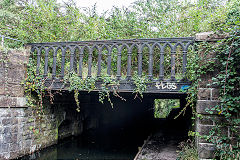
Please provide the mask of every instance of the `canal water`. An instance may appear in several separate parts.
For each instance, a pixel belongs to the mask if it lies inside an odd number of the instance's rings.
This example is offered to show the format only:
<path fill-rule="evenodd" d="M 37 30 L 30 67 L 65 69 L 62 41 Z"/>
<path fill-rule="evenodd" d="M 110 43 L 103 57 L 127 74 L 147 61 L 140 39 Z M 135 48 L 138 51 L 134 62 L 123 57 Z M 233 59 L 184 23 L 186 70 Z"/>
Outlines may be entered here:
<path fill-rule="evenodd" d="M 91 133 L 84 134 L 79 137 L 72 137 L 65 139 L 61 141 L 56 145 L 47 148 L 40 151 L 27 156 L 20 158 L 23 160 L 29 160 L 33 159 L 40 160 L 56 160 L 63 159 L 86 160 L 133 160 L 138 151 L 138 147 L 141 147 L 148 135 L 145 133 L 137 130 L 127 131 L 121 130 L 117 130 L 117 131 L 105 133 L 100 131 L 100 133 L 95 131 Z"/>
<path fill-rule="evenodd" d="M 114 125 L 112 128 L 111 125 L 107 126 L 102 126 L 96 129 L 90 129 L 85 131 L 78 137 L 70 137 L 66 139 L 61 140 L 55 145 L 21 158 L 23 160 L 30 160 L 34 159 L 39 160 L 133 160 L 142 145 L 149 135 L 155 135 L 152 133 L 157 133 L 157 139 L 152 140 L 151 146 L 154 143 L 161 144 L 157 147 L 161 147 L 155 153 L 166 150 L 164 157 L 171 155 L 174 155 L 176 158 L 175 151 L 177 148 L 177 144 L 187 138 L 187 133 L 190 126 L 184 118 L 180 119 L 175 119 L 156 119 L 147 123 L 142 121 L 138 121 L 131 125 L 132 124 L 125 125 L 125 127 Z M 169 151 L 169 148 L 173 149 L 171 154 Z M 151 152 L 146 150 L 146 154 Z M 170 147 L 168 146 L 171 143 Z"/>

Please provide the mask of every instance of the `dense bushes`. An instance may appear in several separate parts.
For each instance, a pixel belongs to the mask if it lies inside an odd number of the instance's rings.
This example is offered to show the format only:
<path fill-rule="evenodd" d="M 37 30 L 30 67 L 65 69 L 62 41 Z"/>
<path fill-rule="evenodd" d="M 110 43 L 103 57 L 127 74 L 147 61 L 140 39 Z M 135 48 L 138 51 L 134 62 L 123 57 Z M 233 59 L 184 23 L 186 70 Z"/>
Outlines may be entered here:
<path fill-rule="evenodd" d="M 77 7 L 75 3 L 71 2 L 63 4 L 59 4 L 54 0 L 35 0 L 30 2 L 23 0 L 13 1 L 15 0 L 4 0 L 0 2 L 0 15 L 1 19 L 0 26 L 0 34 L 19 39 L 27 43 L 32 42 L 70 41 L 106 39 L 146 38 L 163 37 L 180 37 L 193 36 L 199 32 L 214 30 L 217 30 L 225 24 L 227 17 L 230 21 L 235 21 L 231 18 L 232 14 L 238 14 L 233 10 L 240 10 L 235 3 L 240 3 L 236 1 L 229 2 L 213 0 L 200 0 L 196 2 L 186 1 L 184 2 L 176 0 L 139 0 L 133 3 L 130 8 L 113 8 L 109 12 L 98 15 L 95 7 L 90 8 L 87 10 L 82 10 L 81 8 Z"/>

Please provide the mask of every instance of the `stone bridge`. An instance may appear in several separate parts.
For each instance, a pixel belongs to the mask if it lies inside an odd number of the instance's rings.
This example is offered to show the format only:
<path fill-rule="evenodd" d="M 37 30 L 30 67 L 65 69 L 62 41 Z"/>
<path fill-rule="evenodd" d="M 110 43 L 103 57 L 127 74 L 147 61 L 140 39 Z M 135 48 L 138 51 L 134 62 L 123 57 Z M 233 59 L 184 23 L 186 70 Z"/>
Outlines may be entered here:
<path fill-rule="evenodd" d="M 181 92 L 192 84 L 186 79 L 187 54 L 193 44 L 202 41 L 210 40 L 214 42 L 217 39 L 209 39 L 209 33 L 198 34 L 195 38 L 170 38 L 117 40 L 95 41 L 69 42 L 39 43 L 33 43 L 28 45 L 27 51 L 9 51 L 6 53 L 1 50 L 0 74 L 0 159 L 13 159 L 57 143 L 58 140 L 72 135 L 80 135 L 85 128 L 85 130 L 98 127 L 100 123 L 98 117 L 100 112 L 107 117 L 113 112 L 111 110 L 104 112 L 96 109 L 96 105 L 104 105 L 99 103 L 95 92 L 88 94 L 84 91 L 80 92 L 80 98 L 82 110 L 80 113 L 74 111 L 76 106 L 72 94 L 68 92 L 68 84 L 63 82 L 65 76 L 70 73 L 74 73 L 82 79 L 91 78 L 95 78 L 96 82 L 94 91 L 99 91 L 103 82 L 102 76 L 108 75 L 112 80 L 118 82 L 117 88 L 109 88 L 111 91 L 116 90 L 120 93 L 126 94 L 128 102 L 119 102 L 119 100 L 112 100 L 118 105 L 128 107 L 110 116 L 112 119 L 120 118 L 118 113 L 122 112 L 122 123 L 127 123 L 131 122 L 133 118 L 138 121 L 144 122 L 147 118 L 151 119 L 153 115 L 153 111 L 148 108 L 153 108 L 153 104 L 154 99 L 168 98 L 173 99 L 181 99 L 182 108 L 186 103 L 185 99 L 188 92 Z M 22 82 L 26 76 L 26 64 L 31 56 L 36 57 L 33 61 L 36 68 L 36 76 L 44 78 L 44 85 L 53 91 L 62 91 L 61 95 L 57 96 L 51 104 L 48 97 L 43 98 L 44 106 L 44 114 L 39 122 L 32 108 L 27 106 L 27 99 L 24 94 L 24 89 Z M 211 79 L 211 75 L 204 75 L 201 82 L 198 94 L 197 112 L 207 118 L 216 115 L 210 115 L 204 110 L 217 104 L 218 90 L 210 86 L 207 86 L 208 80 Z M 134 74 L 140 76 L 145 76 L 148 82 L 142 101 L 133 100 L 132 93 L 135 87 L 134 80 Z M 211 144 L 197 138 L 197 145 L 199 153 L 199 159 L 212 159 L 214 148 Z M 196 131 L 203 135 L 207 133 L 214 124 L 211 118 L 205 121 L 201 119 L 196 120 Z M 109 119 L 102 117 L 101 123 L 109 123 Z M 182 123 L 190 123 L 185 119 Z M 130 109 L 134 105 L 139 107 Z M 127 116 L 127 112 L 132 113 Z M 146 119 L 140 119 L 145 116 Z"/>

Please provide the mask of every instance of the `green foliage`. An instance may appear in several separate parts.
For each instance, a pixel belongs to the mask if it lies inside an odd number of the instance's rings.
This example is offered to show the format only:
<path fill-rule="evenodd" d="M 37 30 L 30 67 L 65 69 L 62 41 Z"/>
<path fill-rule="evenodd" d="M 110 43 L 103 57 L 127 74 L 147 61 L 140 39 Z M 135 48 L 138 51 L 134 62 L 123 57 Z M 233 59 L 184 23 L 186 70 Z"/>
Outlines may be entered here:
<path fill-rule="evenodd" d="M 147 84 L 149 81 L 145 75 L 140 76 L 136 73 L 138 72 L 135 72 L 132 78 L 134 85 L 135 85 L 134 92 L 136 94 L 135 99 L 138 95 L 139 94 L 142 99 L 143 97 L 143 93 L 146 89 L 147 88 Z"/>
<path fill-rule="evenodd" d="M 157 118 L 167 118 L 167 117 L 173 108 L 179 108 L 180 106 L 180 101 L 175 99 L 155 99 L 154 102 L 154 117 Z"/>
<path fill-rule="evenodd" d="M 150 29 L 156 31 L 153 33 L 155 38 L 160 36 L 162 37 L 175 37 L 173 36 L 180 37 L 193 36 L 197 33 L 212 30 L 216 30 L 219 24 L 225 21 L 226 16 L 226 12 L 228 4 L 228 2 L 226 6 L 221 4 L 227 1 L 221 0 L 222 1 L 210 0 L 187 1 L 169 0 L 139 0 L 135 2 L 134 9 L 137 14 L 139 19 L 150 25 Z"/>
<path fill-rule="evenodd" d="M 196 148 L 194 142 L 193 142 L 189 140 L 185 142 L 181 142 L 178 147 L 180 148 L 180 151 L 178 151 L 178 156 L 177 160 L 198 160 L 198 153 Z"/>
<path fill-rule="evenodd" d="M 16 27 L 17 24 L 19 24 L 19 16 L 18 18 L 17 14 L 21 9 L 16 6 L 18 5 L 15 5 L 15 1 L 13 0 L 3 0 L 1 1 L 0 2 L 0 20 L 1 18 L 0 26 L 1 34 L 7 33 L 9 31 L 15 27 Z M 4 35 L 7 36 L 9 35 Z"/>
<path fill-rule="evenodd" d="M 228 12 L 227 11 L 226 25 L 230 27 L 226 27 L 223 29 L 229 32 L 230 31 L 239 30 L 240 22 L 240 2 L 237 0 L 232 0 L 229 5 Z"/>
<path fill-rule="evenodd" d="M 66 86 L 67 84 L 67 87 L 69 82 L 69 85 L 68 90 L 70 91 L 74 91 L 74 96 L 76 103 L 78 107 L 77 110 L 80 111 L 80 103 L 78 99 L 79 92 L 77 91 L 86 91 L 90 92 L 95 90 L 96 92 L 96 83 L 101 82 L 101 86 L 99 92 L 99 101 L 103 104 L 106 97 L 108 101 L 111 105 L 113 108 L 113 104 L 110 98 L 110 91 L 112 91 L 114 96 L 118 97 L 123 100 L 125 100 L 125 99 L 118 95 L 118 91 L 119 81 L 113 80 L 113 78 L 107 75 L 102 75 L 102 76 L 97 78 L 87 77 L 84 79 L 85 78 L 80 78 L 76 73 L 72 72 L 69 72 L 71 73 L 65 75 L 64 80 Z"/>
<path fill-rule="evenodd" d="M 78 90 L 74 90 L 74 98 L 76 102 L 77 108 L 76 110 L 79 112 L 80 112 L 80 102 L 78 98 L 79 94 L 79 91 Z"/>
<path fill-rule="evenodd" d="M 38 119 L 41 119 L 41 117 L 43 114 L 43 98 L 47 89 L 44 85 L 46 79 L 42 76 L 36 76 L 36 70 L 32 68 L 33 64 L 33 60 L 31 56 L 29 59 L 29 63 L 27 65 L 27 76 L 24 81 L 25 96 L 27 100 L 27 105 L 33 108 L 35 110 L 33 110 Z"/>
<path fill-rule="evenodd" d="M 69 87 L 69 91 L 80 90 L 89 91 L 89 92 L 95 89 L 95 79 L 93 78 L 88 77 L 84 79 L 79 77 L 76 73 L 72 72 L 71 72 L 67 74 L 65 74 L 64 79 L 65 85 L 68 85 L 65 83 L 69 83 L 70 84 Z"/>
<path fill-rule="evenodd" d="M 225 119 L 223 122 L 217 122 L 215 127 L 211 130 L 210 135 L 206 138 L 216 145 L 217 150 L 217 154 L 220 159 L 239 159 L 240 155 L 239 154 L 239 148 L 240 136 L 238 133 L 239 131 L 240 119 L 238 116 L 240 109 L 240 68 L 239 64 L 240 58 L 240 32 L 235 30 L 227 39 L 222 41 L 220 45 L 216 56 L 219 62 L 215 67 L 218 67 L 220 72 L 213 78 L 213 84 L 218 86 L 220 90 L 220 94 L 219 98 L 220 100 L 220 104 L 214 107 L 208 111 L 210 113 L 216 111 L 221 117 Z M 229 135 L 224 134 L 222 131 L 225 128 L 229 128 Z"/>
<path fill-rule="evenodd" d="M 233 10 L 238 10 L 237 6 L 231 2 L 212 0 L 201 0 L 194 2 L 189 1 L 181 2 L 177 0 L 137 0 L 130 9 L 124 8 L 118 8 L 114 7 L 108 14 L 104 13 L 98 16 L 95 6 L 84 11 L 77 7 L 75 3 L 71 2 L 60 4 L 55 0 L 34 0 L 30 2 L 24 1 L 3 0 L 0 4 L 0 15 L 4 20 L 0 22 L 1 34 L 22 40 L 26 42 L 40 42 L 73 41 L 89 40 L 108 39 L 150 38 L 157 37 L 168 37 L 193 36 L 198 32 L 213 30 L 217 30 L 220 24 L 224 24 L 227 14 L 230 10 L 236 14 L 238 13 Z M 228 18 L 231 19 L 231 14 L 228 14 Z M 224 3 L 227 5 L 222 5 Z"/>
<path fill-rule="evenodd" d="M 104 99 L 107 98 L 107 99 L 113 108 L 113 104 L 110 98 L 110 90 L 109 90 L 112 85 L 117 85 L 118 81 L 117 83 L 114 83 L 113 79 L 110 76 L 106 75 L 107 76 L 102 76 L 102 77 L 98 79 L 102 82 L 103 82 L 101 86 L 101 91 L 99 91 L 99 101 L 102 103 L 104 103 Z"/>
<path fill-rule="evenodd" d="M 64 76 L 64 79 L 65 85 L 68 85 L 69 82 L 69 85 L 68 90 L 70 91 L 74 91 L 74 98 L 76 102 L 77 108 L 76 110 L 79 112 L 80 112 L 80 102 L 78 97 L 79 95 L 79 91 L 87 91 L 89 92 L 95 89 L 95 80 L 94 78 L 90 78 L 88 77 L 85 79 L 80 78 L 77 74 L 73 72 L 70 72 Z"/>
<path fill-rule="evenodd" d="M 218 98 L 220 102 L 220 104 L 207 110 L 211 115 L 213 112 L 217 112 L 222 120 L 216 120 L 215 124 L 216 126 L 208 133 L 210 134 L 201 137 L 214 144 L 215 144 L 217 150 L 216 153 L 216 159 L 239 159 L 239 145 L 240 137 L 238 133 L 239 129 L 240 121 L 238 116 L 240 108 L 239 109 L 240 103 L 239 104 L 240 96 L 239 92 L 240 76 L 240 70 L 239 66 L 240 56 L 239 43 L 240 45 L 239 19 L 238 15 L 240 10 L 239 2 L 235 1 L 231 5 L 231 6 L 226 17 L 229 17 L 225 21 L 226 23 L 221 25 L 220 31 L 228 31 L 229 37 L 214 44 L 207 42 L 200 43 L 195 47 L 199 54 L 195 54 L 195 56 L 190 58 L 188 66 L 188 78 L 193 82 L 192 87 L 188 90 L 190 94 L 188 98 L 188 104 L 194 108 L 197 98 L 197 93 L 199 86 L 198 86 L 201 79 L 201 75 L 212 74 L 213 76 L 212 80 L 209 81 L 209 86 L 214 85 L 220 90 L 220 94 Z M 224 129 L 229 128 L 228 135 L 224 134 Z M 215 55 L 213 54 L 217 55 L 213 59 L 211 55 Z M 195 116 L 201 117 L 201 115 L 195 114 Z M 193 135 L 199 135 L 197 132 Z M 214 73 L 218 73 L 216 75 L 212 73 Z"/>
<path fill-rule="evenodd" d="M 220 90 L 220 96 L 218 97 L 221 103 L 218 105 L 208 110 L 209 114 L 213 114 L 213 112 L 217 112 L 223 120 L 221 121 L 216 121 L 216 126 L 210 131 L 208 135 L 202 137 L 214 144 L 215 144 L 217 149 L 216 156 L 222 159 L 235 159 L 239 154 L 239 144 L 234 142 L 239 142 L 239 136 L 237 133 L 239 129 L 240 121 L 237 115 L 240 109 L 239 106 L 240 106 L 239 102 L 240 98 L 239 91 L 240 78 L 239 67 L 237 64 L 239 61 L 240 56 L 238 48 L 239 42 L 239 33 L 235 32 L 236 35 L 231 37 L 226 40 L 221 41 L 218 45 L 212 45 L 205 42 L 198 45 L 199 48 L 204 48 L 206 49 L 202 51 L 199 49 L 199 53 L 203 52 L 203 55 L 199 55 L 192 61 L 188 67 L 191 74 L 190 78 L 193 82 L 190 89 L 188 89 L 189 95 L 187 98 L 188 106 L 191 106 L 195 115 L 194 120 L 196 116 L 200 118 L 202 117 L 195 112 L 195 108 L 197 97 L 198 90 L 201 79 L 201 75 L 212 73 L 217 71 L 212 68 L 218 68 L 218 74 L 212 78 L 212 81 L 209 81 L 209 85 L 213 85 L 217 86 Z M 222 129 L 227 127 L 227 129 L 230 125 L 230 135 L 223 134 Z M 216 59 L 208 58 L 208 54 L 213 54 L 214 52 L 216 55 Z M 195 135 L 199 136 L 199 134 L 195 132 L 191 132 L 195 137 Z"/>

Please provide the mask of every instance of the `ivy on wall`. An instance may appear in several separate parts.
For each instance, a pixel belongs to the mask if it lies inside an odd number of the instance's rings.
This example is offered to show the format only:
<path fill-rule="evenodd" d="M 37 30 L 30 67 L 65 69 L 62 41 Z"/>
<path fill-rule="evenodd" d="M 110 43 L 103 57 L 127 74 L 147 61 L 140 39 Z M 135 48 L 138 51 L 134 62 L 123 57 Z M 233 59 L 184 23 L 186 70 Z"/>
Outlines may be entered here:
<path fill-rule="evenodd" d="M 219 47 L 217 51 L 216 57 L 219 62 L 216 65 L 217 68 L 219 68 L 219 72 L 213 79 L 213 84 L 219 87 L 220 93 L 219 98 L 220 104 L 215 106 L 210 112 L 216 111 L 220 116 L 224 121 L 217 121 L 216 125 L 211 131 L 209 137 L 207 137 L 210 141 L 216 145 L 218 157 L 222 159 L 239 159 L 240 157 L 239 149 L 240 145 L 240 136 L 239 132 L 240 128 L 240 119 L 239 115 L 240 107 L 240 64 L 239 66 L 240 58 L 240 31 L 238 30 L 230 35 L 227 39 L 221 41 Z M 228 135 L 223 134 L 223 130 L 227 128 L 228 130 Z"/>
<path fill-rule="evenodd" d="M 231 31 L 228 37 L 217 42 L 203 42 L 195 44 L 196 55 L 189 60 L 188 69 L 189 78 L 193 82 L 191 87 L 188 91 L 189 95 L 187 98 L 187 106 L 191 106 L 194 112 L 194 116 L 200 118 L 205 118 L 200 115 L 196 113 L 195 108 L 197 100 L 197 95 L 200 82 L 207 79 L 208 86 L 215 88 L 219 91 L 219 95 L 217 98 L 219 104 L 213 107 L 206 110 L 210 115 L 216 113 L 219 115 L 214 119 L 215 125 L 211 130 L 208 135 L 201 136 L 195 132 L 190 132 L 192 135 L 196 135 L 201 137 L 214 144 L 216 148 L 216 152 L 215 154 L 217 159 L 239 159 L 239 147 L 240 137 L 239 132 L 240 120 L 239 116 L 240 106 L 240 68 L 239 64 L 240 60 L 240 30 L 236 30 L 232 32 Z M 207 76 L 211 76 L 213 78 L 208 79 L 209 78 L 203 79 Z"/>

